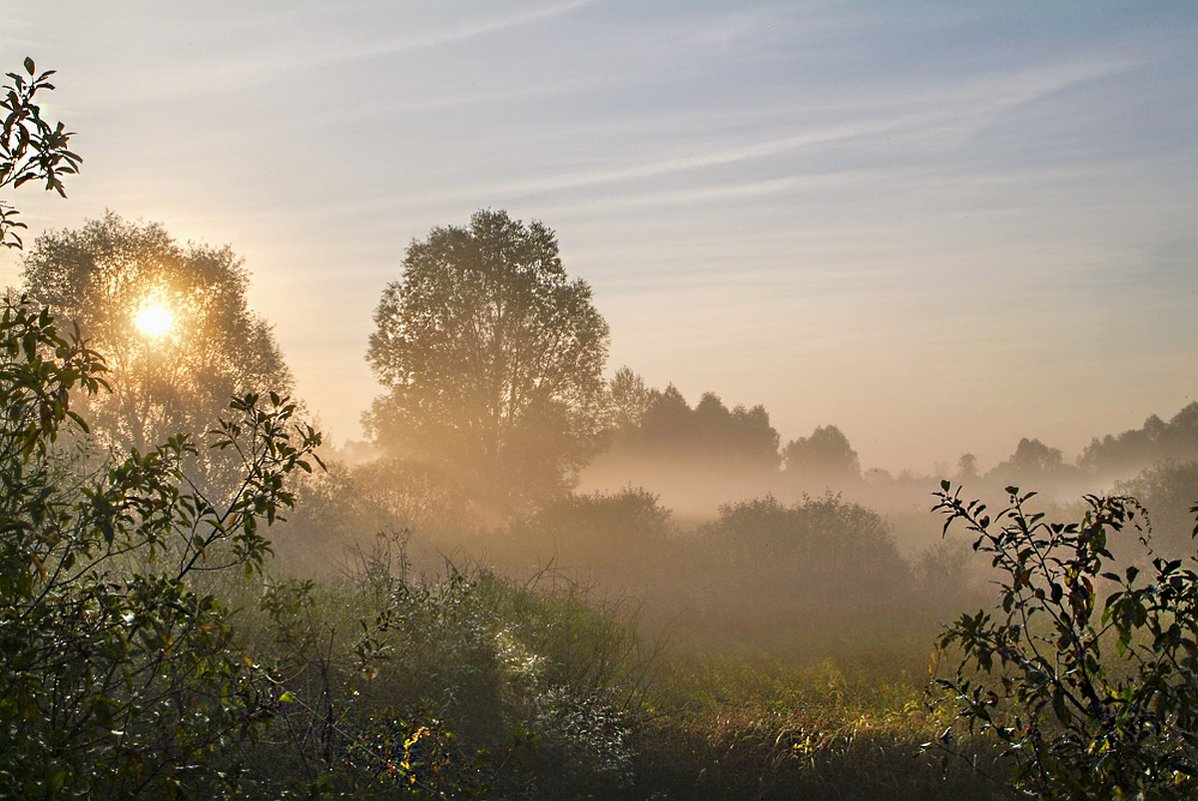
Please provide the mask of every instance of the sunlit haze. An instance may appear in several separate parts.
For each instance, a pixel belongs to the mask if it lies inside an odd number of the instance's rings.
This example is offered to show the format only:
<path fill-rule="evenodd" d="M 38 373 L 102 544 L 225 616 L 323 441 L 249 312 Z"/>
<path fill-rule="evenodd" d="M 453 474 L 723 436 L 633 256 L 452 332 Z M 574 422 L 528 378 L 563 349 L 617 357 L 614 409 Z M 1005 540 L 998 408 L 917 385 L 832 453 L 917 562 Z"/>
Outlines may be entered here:
<path fill-rule="evenodd" d="M 163 336 L 170 331 L 173 321 L 173 314 L 169 308 L 159 302 L 150 302 L 138 309 L 134 316 L 134 324 L 142 334 L 152 339 L 156 339 Z"/>
<path fill-rule="evenodd" d="M 784 442 L 831 423 L 845 431 L 865 467 L 928 470 L 972 450 L 985 467 L 1010 455 L 1020 437 L 1037 437 L 1073 457 L 1095 436 L 1137 427 L 1153 412 L 1167 418 L 1198 395 L 1198 3 L 676 3 L 603 1 L 382 3 L 1 2 L 0 64 L 13 71 L 26 55 L 58 73 L 44 112 L 78 132 L 71 144 L 85 159 L 64 200 L 26 187 L 6 198 L 21 210 L 27 243 L 43 230 L 75 228 L 110 209 L 130 220 L 160 221 L 179 240 L 231 246 L 251 273 L 250 305 L 272 324 L 304 399 L 335 442 L 362 438 L 358 417 L 380 391 L 364 359 L 374 308 L 411 242 L 438 225 L 465 224 L 477 208 L 503 209 L 556 230 L 567 271 L 588 281 L 612 335 L 609 374 L 626 363 L 659 389 L 673 382 L 691 403 L 710 390 L 729 404 L 764 404 Z M 144 334 L 157 337 L 170 326 L 169 310 L 145 310 L 136 319 Z M 20 284 L 19 253 L 0 253 L 0 283 Z"/>

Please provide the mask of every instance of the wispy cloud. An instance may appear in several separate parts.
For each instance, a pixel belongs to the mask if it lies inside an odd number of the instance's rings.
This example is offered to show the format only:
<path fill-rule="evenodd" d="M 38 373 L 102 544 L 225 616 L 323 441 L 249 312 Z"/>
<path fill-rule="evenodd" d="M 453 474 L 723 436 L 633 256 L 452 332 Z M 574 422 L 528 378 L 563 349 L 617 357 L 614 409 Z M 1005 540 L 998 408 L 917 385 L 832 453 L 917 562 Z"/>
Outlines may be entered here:
<path fill-rule="evenodd" d="M 351 50 L 338 54 L 335 60 L 366 58 L 381 56 L 461 42 L 568 14 L 599 1 L 595 0 L 571 0 L 559 3 L 532 10 L 500 16 L 458 26 L 376 43 L 368 47 Z"/>
<path fill-rule="evenodd" d="M 497 196 L 516 197 L 562 190 L 577 189 L 638 180 L 723 166 L 800 150 L 804 148 L 888 132 L 926 120 L 926 114 L 863 124 L 838 126 L 679 157 L 653 160 L 602 170 L 581 171 L 486 187 L 472 187 L 463 192 L 472 196 Z M 454 192 L 455 197 L 464 193 Z"/>
<path fill-rule="evenodd" d="M 693 134 L 695 129 L 667 115 L 656 116 L 656 130 L 644 130 L 644 119 L 631 120 L 643 133 L 633 145 L 626 141 L 614 143 L 609 167 L 544 174 L 536 177 L 456 188 L 447 193 L 432 193 L 430 199 L 449 201 L 467 196 L 508 199 L 634 183 L 668 176 L 701 175 L 726 166 L 798 155 L 805 151 L 831 146 L 852 147 L 858 155 L 872 146 L 885 148 L 892 159 L 905 150 L 912 162 L 928 169 L 941 154 L 963 146 L 1017 108 L 1094 79 L 1110 76 L 1137 67 L 1137 61 L 1101 61 L 1068 63 L 949 81 L 932 88 L 921 86 L 905 93 L 899 89 L 884 97 L 872 92 L 845 101 L 838 114 L 807 114 L 805 120 L 774 119 L 768 126 L 776 131 L 789 126 L 792 131 L 753 141 L 742 135 L 740 144 L 702 149 L 680 140 L 679 130 Z M 633 202 L 689 203 L 782 192 L 814 179 L 811 175 L 796 176 L 792 165 L 787 176 L 728 185 L 650 193 Z M 793 128 L 810 124 L 813 115 L 849 121 L 794 132 Z M 647 141 L 676 155 L 646 159 L 641 143 Z M 619 133 L 619 124 L 606 119 L 604 131 Z"/>

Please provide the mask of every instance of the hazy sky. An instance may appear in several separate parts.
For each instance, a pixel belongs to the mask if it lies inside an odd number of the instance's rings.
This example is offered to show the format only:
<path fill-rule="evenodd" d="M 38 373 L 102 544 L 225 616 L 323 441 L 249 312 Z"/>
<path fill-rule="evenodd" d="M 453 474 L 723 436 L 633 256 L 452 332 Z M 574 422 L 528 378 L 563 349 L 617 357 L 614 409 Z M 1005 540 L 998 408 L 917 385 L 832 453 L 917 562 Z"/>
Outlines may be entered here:
<path fill-rule="evenodd" d="M 612 331 L 611 368 L 627 363 L 657 387 L 673 381 L 692 402 L 711 389 L 731 405 L 764 403 L 785 441 L 832 422 L 846 433 L 866 466 L 926 470 L 972 449 L 986 468 L 1010 453 L 1021 436 L 1036 436 L 1074 456 L 1092 435 L 1137 427 L 1150 412 L 1167 417 L 1198 396 L 1198 2 L 665 2 L 621 0 L 503 2 L 0 2 L 0 67 L 16 70 L 25 54 L 60 73 L 46 113 L 69 123 L 85 163 L 63 202 L 30 190 L 8 195 L 31 229 L 73 227 L 109 208 L 129 218 L 160 221 L 179 239 L 231 245 L 253 273 L 251 304 L 273 324 L 305 397 L 335 441 L 359 437 L 358 416 L 378 390 L 363 357 L 379 292 L 398 275 L 405 246 L 437 224 L 463 224 L 481 206 L 542 220 L 557 231 L 567 270 L 588 280 Z M 16 256 L 0 255 L 0 284 L 19 280 Z"/>

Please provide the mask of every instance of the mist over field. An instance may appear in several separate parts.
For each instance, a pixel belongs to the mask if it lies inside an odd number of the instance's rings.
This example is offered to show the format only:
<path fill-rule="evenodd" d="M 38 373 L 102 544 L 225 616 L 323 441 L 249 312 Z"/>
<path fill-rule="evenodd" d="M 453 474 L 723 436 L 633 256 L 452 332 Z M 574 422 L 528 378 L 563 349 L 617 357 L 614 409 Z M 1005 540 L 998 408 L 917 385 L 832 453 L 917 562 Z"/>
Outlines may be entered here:
<path fill-rule="evenodd" d="M 0 332 L 0 798 L 988 799 L 1191 798 L 1198 792 L 1198 234 L 1198 14 L 1192 5 L 743 3 L 732 7 L 603 1 L 404 4 L 21 5 L 0 0 L 0 280 L 7 286 Z"/>

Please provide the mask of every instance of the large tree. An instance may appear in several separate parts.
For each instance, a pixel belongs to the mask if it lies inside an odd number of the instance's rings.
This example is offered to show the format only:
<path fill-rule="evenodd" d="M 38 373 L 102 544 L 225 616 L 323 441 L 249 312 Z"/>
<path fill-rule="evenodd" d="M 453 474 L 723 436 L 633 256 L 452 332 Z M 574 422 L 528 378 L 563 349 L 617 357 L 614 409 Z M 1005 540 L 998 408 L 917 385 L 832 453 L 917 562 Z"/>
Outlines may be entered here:
<path fill-rule="evenodd" d="M 475 494 L 510 506 L 565 488 L 586 456 L 599 421 L 603 384 L 601 375 L 607 356 L 609 328 L 593 304 L 589 284 L 566 275 L 553 231 L 541 223 L 512 220 L 505 211 L 482 210 L 474 214 L 467 227 L 439 227 L 407 248 L 401 279 L 386 286 L 374 316 L 378 330 L 371 336 L 367 358 L 387 393 L 376 400 L 364 419 L 370 431 L 391 454 L 443 464 Z"/>
<path fill-rule="evenodd" d="M 83 338 L 106 355 L 112 391 L 91 398 L 90 419 L 112 445 L 145 450 L 174 433 L 202 433 L 210 428 L 234 396 L 264 391 L 289 392 L 293 381 L 269 326 L 246 306 L 248 275 L 240 259 L 228 248 L 177 244 L 159 223 L 131 223 L 110 212 L 78 229 L 50 232 L 37 238 L 24 261 L 25 292 L 52 310 L 59 319 L 79 325 Z"/>

